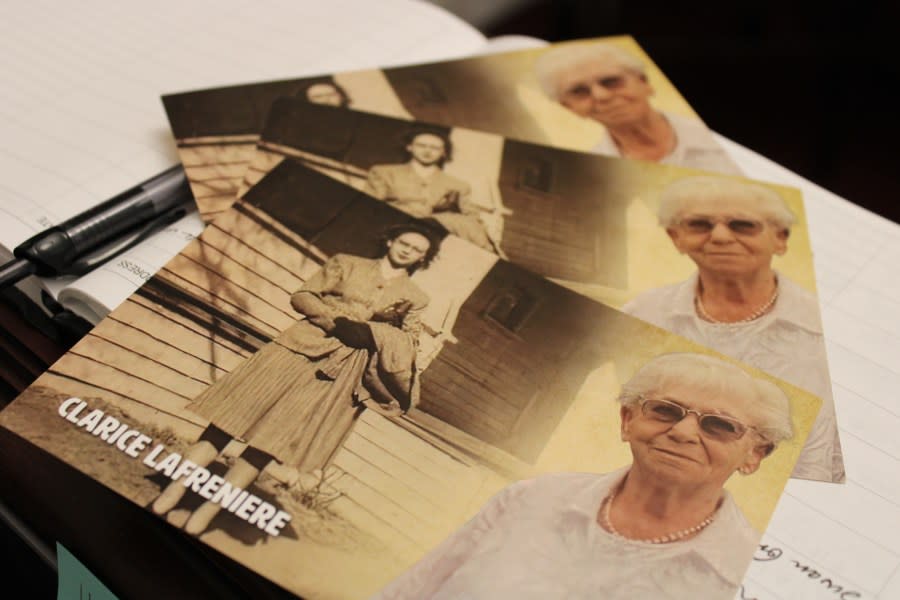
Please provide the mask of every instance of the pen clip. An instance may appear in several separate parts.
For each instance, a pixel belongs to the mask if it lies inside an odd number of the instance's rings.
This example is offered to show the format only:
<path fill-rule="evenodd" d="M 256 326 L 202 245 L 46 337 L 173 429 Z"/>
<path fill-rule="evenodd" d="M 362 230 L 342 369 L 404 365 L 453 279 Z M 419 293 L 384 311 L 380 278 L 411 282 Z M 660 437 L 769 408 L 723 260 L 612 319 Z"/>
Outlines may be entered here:
<path fill-rule="evenodd" d="M 160 215 L 151 221 L 136 229 L 128 235 L 102 247 L 74 261 L 59 274 L 79 276 L 83 275 L 105 262 L 136 245 L 147 238 L 159 228 L 173 222 L 187 213 L 187 209 L 183 206 L 179 206 Z"/>

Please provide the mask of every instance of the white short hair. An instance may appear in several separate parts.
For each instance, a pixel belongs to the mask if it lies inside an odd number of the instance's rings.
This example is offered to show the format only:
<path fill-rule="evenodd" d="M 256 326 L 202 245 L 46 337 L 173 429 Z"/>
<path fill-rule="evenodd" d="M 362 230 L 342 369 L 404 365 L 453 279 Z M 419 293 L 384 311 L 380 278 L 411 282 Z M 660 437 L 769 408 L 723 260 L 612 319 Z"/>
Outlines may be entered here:
<path fill-rule="evenodd" d="M 645 76 L 645 65 L 636 57 L 617 46 L 607 43 L 594 43 L 590 44 L 577 43 L 559 45 L 542 54 L 535 63 L 535 74 L 541 88 L 547 96 L 554 100 L 558 100 L 558 89 L 559 77 L 561 73 L 584 63 L 600 61 L 624 68 L 641 76 Z"/>
<path fill-rule="evenodd" d="M 789 231 L 792 225 L 796 222 L 796 218 L 781 195 L 772 189 L 761 185 L 723 177 L 711 176 L 695 176 L 680 179 L 670 184 L 662 191 L 657 216 L 660 225 L 667 228 L 675 225 L 680 216 L 689 210 L 692 201 L 705 199 L 714 200 L 725 198 L 744 201 L 762 216 L 784 230 Z"/>
<path fill-rule="evenodd" d="M 770 381 L 752 376 L 736 365 L 711 356 L 691 353 L 673 353 L 657 356 L 646 363 L 623 385 L 617 401 L 624 406 L 633 407 L 644 397 L 662 392 L 674 385 L 685 386 L 738 400 L 744 404 L 753 421 L 747 424 L 753 426 L 765 441 L 774 445 L 793 436 L 789 401 L 785 393 L 776 385 Z"/>

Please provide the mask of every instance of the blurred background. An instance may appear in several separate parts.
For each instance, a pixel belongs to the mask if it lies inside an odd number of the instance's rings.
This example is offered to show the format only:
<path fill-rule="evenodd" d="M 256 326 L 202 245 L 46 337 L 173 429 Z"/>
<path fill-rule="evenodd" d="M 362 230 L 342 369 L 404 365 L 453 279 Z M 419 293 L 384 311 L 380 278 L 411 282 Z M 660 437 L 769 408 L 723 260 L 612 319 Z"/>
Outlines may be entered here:
<path fill-rule="evenodd" d="M 831 191 L 896 222 L 900 222 L 900 119 L 896 114 L 900 102 L 898 58 L 898 4 L 878 1 L 795 3 L 768 0 L 721 2 L 642 0 L 434 0 L 488 35 L 521 34 L 554 41 L 630 33 L 641 45 L 713 130 L 779 163 Z"/>

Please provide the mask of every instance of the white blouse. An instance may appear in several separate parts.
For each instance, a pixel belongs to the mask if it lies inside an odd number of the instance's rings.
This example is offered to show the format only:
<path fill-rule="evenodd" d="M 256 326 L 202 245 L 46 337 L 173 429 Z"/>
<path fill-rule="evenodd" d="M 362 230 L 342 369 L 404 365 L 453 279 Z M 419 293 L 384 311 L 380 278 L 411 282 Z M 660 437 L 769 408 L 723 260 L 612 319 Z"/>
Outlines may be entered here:
<path fill-rule="evenodd" d="M 627 468 L 608 474 L 556 473 L 513 484 L 491 499 L 478 514 L 418 563 L 387 586 L 372 600 L 497 600 L 502 599 L 545 600 L 607 599 L 611 600 L 672 599 L 733 599 L 760 539 L 727 492 L 713 522 L 698 535 L 686 541 L 658 544 L 626 540 L 603 530 L 595 521 L 602 501 L 627 473 Z"/>
<path fill-rule="evenodd" d="M 673 128 L 676 138 L 676 144 L 672 152 L 658 161 L 659 163 L 699 169 L 726 174 L 743 174 L 740 170 L 714 138 L 711 131 L 699 120 L 663 112 L 664 116 Z M 591 149 L 592 153 L 620 157 L 621 153 L 608 133 L 602 140 Z"/>

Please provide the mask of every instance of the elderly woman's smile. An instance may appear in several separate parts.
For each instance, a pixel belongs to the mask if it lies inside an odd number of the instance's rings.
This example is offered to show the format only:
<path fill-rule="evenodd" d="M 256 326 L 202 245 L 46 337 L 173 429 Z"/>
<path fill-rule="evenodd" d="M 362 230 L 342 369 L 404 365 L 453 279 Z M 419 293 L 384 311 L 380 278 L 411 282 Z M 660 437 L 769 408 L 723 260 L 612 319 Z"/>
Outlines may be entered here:
<path fill-rule="evenodd" d="M 620 66 L 599 61 L 592 61 L 576 65 L 560 74 L 558 85 L 559 102 L 580 116 L 591 118 L 605 124 L 632 122 L 645 117 L 653 111 L 648 99 L 652 94 L 652 89 L 643 76 Z"/>
<path fill-rule="evenodd" d="M 667 228 L 667 232 L 678 250 L 687 255 L 695 262 L 702 273 L 711 275 L 721 272 L 741 276 L 751 277 L 761 272 L 768 275 L 773 256 L 783 254 L 786 250 L 787 230 L 771 223 L 758 207 L 740 199 L 719 199 L 701 198 L 686 204 L 672 225 Z"/>
<path fill-rule="evenodd" d="M 678 409 L 690 411 L 677 416 L 646 410 L 647 404 L 622 407 L 622 436 L 631 446 L 635 461 L 635 468 L 653 475 L 661 481 L 691 485 L 721 487 L 731 474 L 743 467 L 745 472 L 755 470 L 765 454 L 757 448 L 759 440 L 750 426 L 754 422 L 747 406 L 748 398 L 739 398 L 722 390 L 672 383 L 646 396 L 651 399 L 660 399 Z"/>
<path fill-rule="evenodd" d="M 700 462 L 699 458 L 692 457 L 686 454 L 678 452 L 674 450 L 662 447 L 653 446 L 649 449 L 652 451 L 661 453 L 668 456 L 672 456 L 681 459 L 687 460 L 693 462 Z"/>

